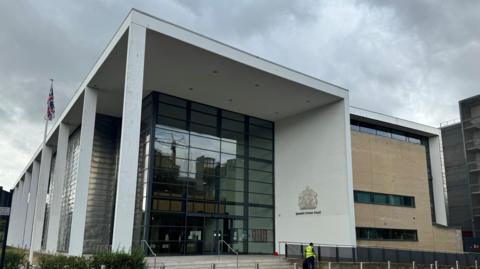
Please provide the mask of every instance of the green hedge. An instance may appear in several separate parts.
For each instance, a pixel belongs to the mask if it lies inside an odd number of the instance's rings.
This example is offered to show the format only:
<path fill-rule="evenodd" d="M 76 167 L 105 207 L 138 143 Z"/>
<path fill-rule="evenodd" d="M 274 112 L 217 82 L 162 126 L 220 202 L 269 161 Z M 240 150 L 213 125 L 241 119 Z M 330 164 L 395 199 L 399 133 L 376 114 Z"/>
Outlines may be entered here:
<path fill-rule="evenodd" d="M 11 249 L 7 248 L 5 255 L 5 268 L 8 269 L 18 269 L 20 265 L 22 265 L 26 263 L 26 257 L 25 252 L 21 250 Z"/>
<path fill-rule="evenodd" d="M 79 257 L 55 255 L 54 256 L 46 255 L 40 256 L 39 261 L 39 265 L 41 269 L 61 269 L 65 268 L 74 269 L 100 269 L 101 265 L 105 265 L 107 269 L 144 269 L 145 267 L 143 251 L 140 250 L 134 251 L 131 254 L 119 252 L 102 252 L 94 255 L 88 258 L 84 257 Z"/>

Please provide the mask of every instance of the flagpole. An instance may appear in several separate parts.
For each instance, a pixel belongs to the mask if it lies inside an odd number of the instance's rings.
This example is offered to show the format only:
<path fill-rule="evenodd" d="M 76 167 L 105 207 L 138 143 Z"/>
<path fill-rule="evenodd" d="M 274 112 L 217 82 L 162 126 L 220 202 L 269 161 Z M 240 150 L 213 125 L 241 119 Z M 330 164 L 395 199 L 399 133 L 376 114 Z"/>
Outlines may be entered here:
<path fill-rule="evenodd" d="M 45 150 L 47 137 L 48 124 L 49 120 L 48 115 L 48 108 L 44 118 L 45 120 L 44 134 L 42 146 L 42 151 Z M 32 232 L 31 236 L 29 254 L 29 260 L 28 258 L 29 266 L 33 264 L 33 257 L 34 253 L 33 246 L 34 232 L 34 228 L 32 228 Z M 35 202 L 35 204 L 33 212 L 33 221 L 32 226 L 35 227 L 36 218 L 35 213 L 36 215 L 36 210 L 38 197 L 37 196 L 34 202 Z M 53 87 L 53 83 L 54 79 L 50 79 L 51 83 L 51 90 Z M 37 192 L 38 194 L 39 179 L 37 179 Z"/>

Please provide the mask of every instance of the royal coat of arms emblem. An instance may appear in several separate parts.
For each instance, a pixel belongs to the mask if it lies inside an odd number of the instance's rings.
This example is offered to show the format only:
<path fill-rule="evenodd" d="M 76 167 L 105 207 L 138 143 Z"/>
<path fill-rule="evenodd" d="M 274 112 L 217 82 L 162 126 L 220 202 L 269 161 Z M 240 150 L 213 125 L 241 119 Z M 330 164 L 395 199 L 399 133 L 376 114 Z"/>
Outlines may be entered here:
<path fill-rule="evenodd" d="M 318 195 L 314 190 L 307 186 L 300 194 L 298 198 L 298 205 L 301 211 L 302 210 L 313 210 L 317 208 L 318 202 Z"/>

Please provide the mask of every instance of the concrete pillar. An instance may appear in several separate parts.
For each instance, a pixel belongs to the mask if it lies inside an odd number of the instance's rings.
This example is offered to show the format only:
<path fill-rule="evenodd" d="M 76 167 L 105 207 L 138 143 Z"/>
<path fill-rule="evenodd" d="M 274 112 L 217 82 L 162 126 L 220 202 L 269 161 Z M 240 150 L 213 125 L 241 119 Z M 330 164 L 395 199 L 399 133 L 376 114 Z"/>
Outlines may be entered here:
<path fill-rule="evenodd" d="M 57 148 L 55 163 L 55 170 L 53 176 L 54 191 L 51 195 L 50 211 L 48 233 L 46 248 L 47 252 L 56 252 L 57 248 L 58 234 L 59 230 L 61 210 L 62 196 L 64 188 L 66 164 L 70 128 L 67 124 L 60 123 L 59 130 Z"/>
<path fill-rule="evenodd" d="M 43 232 L 43 228 L 45 216 L 46 198 L 48 190 L 48 182 L 50 173 L 52 154 L 52 148 L 46 145 L 43 147 L 40 167 L 38 185 L 36 200 L 36 206 L 33 225 L 33 233 L 32 237 L 31 248 L 35 251 L 41 250 L 41 241 Z"/>
<path fill-rule="evenodd" d="M 121 134 L 116 198 L 114 224 L 112 246 L 112 250 L 123 250 L 130 251 L 132 243 L 135 203 L 138 163 L 139 143 L 142 105 L 143 81 L 145 50 L 146 28 L 132 23 L 129 28 L 125 82 Z"/>
<path fill-rule="evenodd" d="M 18 184 L 19 186 L 17 190 L 15 191 L 17 192 L 16 197 L 16 204 L 14 221 L 15 229 L 15 243 L 14 245 L 19 248 L 22 244 L 22 240 L 23 232 L 21 229 L 22 220 L 21 216 L 24 214 L 23 210 L 23 206 L 24 202 L 22 199 L 22 195 L 24 187 L 25 187 L 24 180 L 23 177 Z"/>
<path fill-rule="evenodd" d="M 88 195 L 88 191 L 92 154 L 94 134 L 95 119 L 97 100 L 97 90 L 87 87 L 84 92 L 84 99 L 80 139 L 80 146 L 78 160 L 78 170 L 75 197 L 71 227 L 69 250 L 70 255 L 80 256 L 83 252 L 83 246 Z"/>
<path fill-rule="evenodd" d="M 19 227 L 21 231 L 20 240 L 19 244 L 21 248 L 25 247 L 25 229 L 27 220 L 28 202 L 28 198 L 31 186 L 31 181 L 32 177 L 31 173 L 27 171 L 24 176 L 24 185 L 22 193 L 22 210 L 21 222 Z"/>
<path fill-rule="evenodd" d="M 17 200 L 18 196 L 18 183 L 13 190 L 11 207 L 10 208 L 10 222 L 8 235 L 7 240 L 7 245 L 12 246 L 17 246 L 16 238 L 17 234 L 17 230 L 18 230 L 15 224 L 16 222 L 15 216 L 18 215 L 16 211 L 18 206 Z"/>
<path fill-rule="evenodd" d="M 37 194 L 38 179 L 39 175 L 40 167 L 40 161 L 34 161 L 33 164 L 31 178 L 31 182 L 30 191 L 28 199 L 28 207 L 26 220 L 26 224 L 24 236 L 24 247 L 30 249 L 33 224 L 35 205 Z"/>

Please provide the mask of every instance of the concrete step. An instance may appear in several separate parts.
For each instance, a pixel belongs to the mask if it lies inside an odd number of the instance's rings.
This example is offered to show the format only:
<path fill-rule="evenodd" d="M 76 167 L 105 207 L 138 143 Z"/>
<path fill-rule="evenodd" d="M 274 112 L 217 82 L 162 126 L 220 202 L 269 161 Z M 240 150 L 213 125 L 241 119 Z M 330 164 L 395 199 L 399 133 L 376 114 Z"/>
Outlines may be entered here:
<path fill-rule="evenodd" d="M 146 258 L 147 269 L 162 269 L 160 268 L 169 269 L 212 269 L 214 264 L 216 269 L 233 269 L 237 268 L 237 260 L 236 256 L 224 255 L 226 256 L 179 256 L 159 257 L 155 258 L 151 257 Z M 283 257 L 278 257 L 267 255 L 242 255 L 238 257 L 238 269 L 293 269 L 293 263 L 289 262 Z"/>

